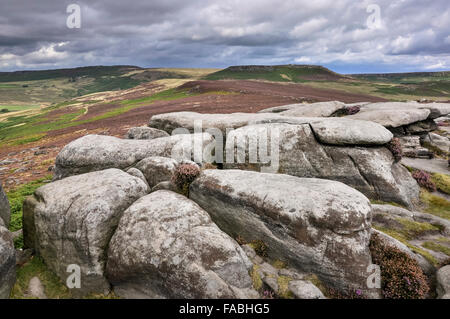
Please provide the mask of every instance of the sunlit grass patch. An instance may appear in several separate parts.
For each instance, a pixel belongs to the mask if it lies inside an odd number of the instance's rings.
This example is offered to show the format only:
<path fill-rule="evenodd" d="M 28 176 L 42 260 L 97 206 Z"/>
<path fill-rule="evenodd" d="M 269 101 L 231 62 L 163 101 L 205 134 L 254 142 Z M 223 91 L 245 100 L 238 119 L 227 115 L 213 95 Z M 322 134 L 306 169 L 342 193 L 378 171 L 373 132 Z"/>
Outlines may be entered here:
<path fill-rule="evenodd" d="M 51 299 L 66 299 L 72 297 L 69 290 L 58 277 L 58 276 L 49 270 L 42 260 L 38 257 L 34 256 L 31 260 L 17 270 L 17 279 L 12 291 L 11 296 L 12 299 L 19 299 L 30 298 L 27 293 L 29 282 L 35 276 L 39 278 L 43 285 L 45 290 L 44 291 L 47 297 Z"/>
<path fill-rule="evenodd" d="M 45 181 L 51 180 L 52 176 L 48 175 L 49 176 L 30 182 L 8 192 L 7 196 L 9 200 L 11 208 L 11 221 L 9 229 L 13 232 L 22 229 L 23 203 L 26 197 L 33 194 L 36 189 L 45 184 Z M 21 248 L 20 246 L 15 248 Z"/>
<path fill-rule="evenodd" d="M 431 177 L 437 188 L 439 190 L 442 192 L 450 195 L 450 175 L 435 173 L 433 173 Z"/>
<path fill-rule="evenodd" d="M 450 201 L 436 195 L 434 195 L 422 189 L 420 196 L 421 201 L 425 204 L 425 213 L 429 213 L 442 218 L 450 219 Z"/>
<path fill-rule="evenodd" d="M 424 243 L 423 242 L 422 247 L 423 247 L 430 250 L 443 253 L 448 256 L 450 256 L 450 247 L 445 246 L 434 242 L 428 241 Z"/>

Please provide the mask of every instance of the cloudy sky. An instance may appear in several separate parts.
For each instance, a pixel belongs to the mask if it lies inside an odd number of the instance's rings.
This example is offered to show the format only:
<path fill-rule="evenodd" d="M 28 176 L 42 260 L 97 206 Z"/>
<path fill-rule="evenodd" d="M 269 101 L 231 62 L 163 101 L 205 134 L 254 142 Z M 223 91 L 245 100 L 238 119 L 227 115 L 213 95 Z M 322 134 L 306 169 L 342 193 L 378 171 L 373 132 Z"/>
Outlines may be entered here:
<path fill-rule="evenodd" d="M 7 71 L 27 69 L 43 69 L 92 65 L 106 65 L 123 64 L 147 67 L 225 67 L 231 65 L 256 64 L 320 64 L 342 73 L 450 70 L 450 0 L 444 0 L 202 0 L 91 0 L 0 0 L 0 71 Z M 66 21 L 76 22 L 67 10 L 69 4 L 78 4 L 80 8 L 81 28 L 69 28 Z"/>

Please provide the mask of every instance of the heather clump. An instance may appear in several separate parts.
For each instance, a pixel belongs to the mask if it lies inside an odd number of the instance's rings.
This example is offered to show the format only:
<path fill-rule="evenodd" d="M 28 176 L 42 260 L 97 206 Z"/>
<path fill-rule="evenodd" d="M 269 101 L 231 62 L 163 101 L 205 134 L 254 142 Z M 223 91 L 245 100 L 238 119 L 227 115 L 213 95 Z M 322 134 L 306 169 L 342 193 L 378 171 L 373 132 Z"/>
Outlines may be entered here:
<path fill-rule="evenodd" d="M 388 246 L 376 233 L 371 237 L 370 250 L 372 255 L 373 263 L 381 267 L 382 291 L 383 297 L 387 299 L 424 299 L 430 290 L 428 283 L 427 278 L 420 267 L 417 262 L 405 253 L 394 247 Z"/>
<path fill-rule="evenodd" d="M 179 165 L 178 166 L 172 176 L 171 181 L 183 195 L 188 196 L 189 194 L 189 187 L 190 185 L 200 173 L 200 169 L 197 165 L 193 164 L 184 163 Z"/>
<path fill-rule="evenodd" d="M 387 145 L 388 149 L 390 150 L 393 155 L 396 162 L 398 162 L 402 159 L 403 153 L 402 147 L 400 141 L 400 139 L 394 137 Z"/>
<path fill-rule="evenodd" d="M 426 189 L 431 192 L 435 192 L 436 190 L 436 186 L 431 177 L 430 174 L 420 170 L 417 170 L 412 173 L 412 177 L 416 180 L 420 187 L 422 187 Z"/>

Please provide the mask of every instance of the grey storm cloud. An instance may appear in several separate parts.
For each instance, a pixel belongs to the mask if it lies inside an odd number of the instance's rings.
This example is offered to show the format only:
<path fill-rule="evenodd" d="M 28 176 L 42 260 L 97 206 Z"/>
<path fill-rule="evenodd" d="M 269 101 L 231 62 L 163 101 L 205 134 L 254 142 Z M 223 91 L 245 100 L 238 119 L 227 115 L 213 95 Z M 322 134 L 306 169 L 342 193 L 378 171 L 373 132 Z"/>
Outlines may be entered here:
<path fill-rule="evenodd" d="M 204 0 L 200 1 L 160 0 L 135 0 L 131 1 L 115 0 L 78 1 L 22 0 L 0 0 L 0 70 L 37 69 L 86 65 L 130 64 L 148 67 L 222 67 L 238 64 L 276 64 L 289 63 L 320 64 L 350 72 L 358 65 L 358 70 L 373 69 L 374 64 L 381 71 L 394 68 L 401 70 L 441 70 L 450 68 L 450 4 L 448 0 L 314 0 L 289 0 L 285 1 L 267 0 Z M 66 26 L 67 6 L 74 3 L 81 7 L 81 29 L 71 29 Z M 374 5 L 379 8 L 379 22 L 375 28 L 368 23 L 368 18 L 375 12 L 366 10 Z"/>

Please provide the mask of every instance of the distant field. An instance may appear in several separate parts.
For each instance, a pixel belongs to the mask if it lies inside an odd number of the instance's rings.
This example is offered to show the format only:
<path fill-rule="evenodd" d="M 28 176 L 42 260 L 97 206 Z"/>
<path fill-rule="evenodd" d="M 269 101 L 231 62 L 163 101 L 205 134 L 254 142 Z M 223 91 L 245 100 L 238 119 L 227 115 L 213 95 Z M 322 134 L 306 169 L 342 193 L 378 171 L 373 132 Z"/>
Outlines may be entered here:
<path fill-rule="evenodd" d="M 373 83 L 376 87 L 376 92 L 384 94 L 402 96 L 400 95 L 413 96 L 419 96 L 427 98 L 429 97 L 441 99 L 441 98 L 450 99 L 450 72 L 416 72 L 418 73 L 378 74 L 363 74 L 351 75 L 352 78 L 366 82 Z"/>
<path fill-rule="evenodd" d="M 9 112 L 14 112 L 32 109 L 36 109 L 40 107 L 40 105 L 1 105 L 0 103 L 0 114 L 3 113 L 7 113 L 3 110 L 7 110 Z"/>

